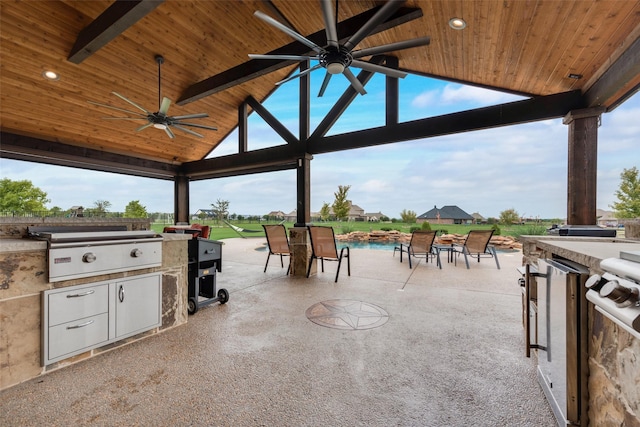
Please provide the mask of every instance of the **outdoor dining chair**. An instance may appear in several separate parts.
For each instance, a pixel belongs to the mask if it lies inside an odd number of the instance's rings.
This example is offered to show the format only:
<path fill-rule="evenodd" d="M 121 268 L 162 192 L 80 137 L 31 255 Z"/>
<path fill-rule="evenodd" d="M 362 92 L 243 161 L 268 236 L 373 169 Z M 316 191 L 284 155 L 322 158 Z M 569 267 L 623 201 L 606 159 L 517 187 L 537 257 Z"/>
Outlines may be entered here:
<path fill-rule="evenodd" d="M 263 225 L 267 242 L 268 250 L 269 251 L 264 270 L 266 272 L 270 256 L 271 255 L 279 255 L 281 260 L 281 266 L 284 267 L 283 260 L 283 256 L 289 256 L 289 266 L 287 270 L 287 275 L 289 274 L 291 267 L 291 255 L 290 248 L 285 226 L 281 224 L 276 225 Z"/>
<path fill-rule="evenodd" d="M 494 257 L 498 270 L 500 267 L 495 247 L 489 244 L 491 238 L 493 234 L 494 230 L 470 230 L 463 245 L 454 244 L 453 249 L 457 256 L 463 253 L 467 269 L 470 269 L 468 257 L 477 258 L 479 263 L 481 257 Z"/>
<path fill-rule="evenodd" d="M 428 261 L 432 258 L 436 258 L 438 268 L 442 268 L 438 251 L 433 246 L 437 232 L 436 230 L 417 230 L 412 232 L 411 239 L 408 245 L 402 243 L 398 246 L 394 248 L 394 257 L 397 250 L 400 251 L 400 262 L 403 262 L 403 253 L 407 252 L 410 270 L 412 267 L 411 257 L 424 257 Z"/>
<path fill-rule="evenodd" d="M 338 255 L 334 232 L 332 227 L 318 226 L 308 226 L 312 252 L 307 272 L 307 277 L 309 277 L 314 259 L 319 259 L 321 264 L 321 271 L 324 272 L 324 260 L 333 261 L 338 261 L 338 266 L 335 278 L 335 282 L 337 282 L 342 260 L 343 258 L 347 258 L 348 275 L 350 276 L 350 250 L 348 246 L 342 247 Z"/>

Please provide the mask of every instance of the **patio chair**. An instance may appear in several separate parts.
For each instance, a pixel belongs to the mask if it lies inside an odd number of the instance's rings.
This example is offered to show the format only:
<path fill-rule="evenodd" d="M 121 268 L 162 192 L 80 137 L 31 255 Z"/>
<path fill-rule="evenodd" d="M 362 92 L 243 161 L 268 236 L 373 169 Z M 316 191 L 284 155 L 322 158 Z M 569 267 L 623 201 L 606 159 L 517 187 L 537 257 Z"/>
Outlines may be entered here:
<path fill-rule="evenodd" d="M 270 256 L 271 255 L 279 255 L 281 260 L 281 266 L 284 267 L 283 260 L 283 256 L 287 256 L 291 257 L 290 247 L 285 227 L 284 225 L 279 224 L 277 225 L 263 225 L 267 242 L 268 250 L 269 251 L 264 270 L 266 272 Z M 290 257 L 287 275 L 289 274 L 291 267 L 291 259 Z"/>
<path fill-rule="evenodd" d="M 338 254 L 333 227 L 315 226 L 308 226 L 312 251 L 307 273 L 307 277 L 309 277 L 312 265 L 314 259 L 320 259 L 321 265 L 321 271 L 324 272 L 324 260 L 333 261 L 338 261 L 338 265 L 335 280 L 337 282 L 342 260 L 343 258 L 347 258 L 348 274 L 350 277 L 350 250 L 348 246 L 342 248 Z"/>
<path fill-rule="evenodd" d="M 476 257 L 479 263 L 481 257 L 494 257 L 498 270 L 500 267 L 495 247 L 489 244 L 491 238 L 494 230 L 470 230 L 463 245 L 455 244 L 453 246 L 453 250 L 458 257 L 462 253 L 465 258 L 466 268 L 470 269 L 468 257 Z"/>
<path fill-rule="evenodd" d="M 426 230 L 417 230 L 412 233 L 411 239 L 408 245 L 401 243 L 399 247 L 395 247 L 393 255 L 395 256 L 396 251 L 400 251 L 400 262 L 403 262 L 403 253 L 406 252 L 409 260 L 409 267 L 412 268 L 411 257 L 424 257 L 427 261 L 431 258 L 435 257 L 437 261 L 437 267 L 442 268 L 439 255 L 439 251 L 436 250 L 433 245 L 437 232 L 437 230 L 428 231 Z"/>

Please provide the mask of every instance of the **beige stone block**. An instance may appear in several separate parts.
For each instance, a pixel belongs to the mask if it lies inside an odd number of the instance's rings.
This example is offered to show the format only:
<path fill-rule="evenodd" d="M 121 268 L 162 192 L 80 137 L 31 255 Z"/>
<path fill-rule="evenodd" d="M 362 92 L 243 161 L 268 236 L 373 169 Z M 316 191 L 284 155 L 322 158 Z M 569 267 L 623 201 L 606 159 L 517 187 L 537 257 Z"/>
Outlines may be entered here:
<path fill-rule="evenodd" d="M 178 270 L 164 273 L 162 277 L 162 321 L 161 330 L 186 323 L 188 318 L 187 304 L 188 298 L 188 287 L 186 270 Z"/>
<path fill-rule="evenodd" d="M 0 390 L 40 375 L 42 371 L 40 364 L 41 356 L 40 350 L 41 346 L 41 307 L 40 294 L 0 301 Z"/>
<path fill-rule="evenodd" d="M 289 229 L 289 235 L 291 250 L 291 270 L 290 274 L 293 276 L 299 276 L 306 277 L 309 261 L 311 258 L 311 248 L 307 227 L 293 227 Z M 311 269 L 311 274 L 317 274 L 317 262 L 314 262 Z"/>
<path fill-rule="evenodd" d="M 163 243 L 162 264 L 163 268 L 168 268 L 177 267 L 188 264 L 188 239 L 165 239 Z"/>
<path fill-rule="evenodd" d="M 0 253 L 0 300 L 37 293 L 42 291 L 48 289 L 46 251 L 38 252 L 4 252 Z"/>

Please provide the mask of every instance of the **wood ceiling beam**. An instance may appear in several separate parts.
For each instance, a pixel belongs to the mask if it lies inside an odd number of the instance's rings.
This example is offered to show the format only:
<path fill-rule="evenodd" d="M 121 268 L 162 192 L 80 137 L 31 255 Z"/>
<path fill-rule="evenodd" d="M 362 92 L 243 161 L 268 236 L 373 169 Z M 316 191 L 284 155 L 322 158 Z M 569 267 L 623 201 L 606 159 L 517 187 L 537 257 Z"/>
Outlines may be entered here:
<path fill-rule="evenodd" d="M 640 86 L 640 38 L 637 38 L 632 44 L 584 94 L 588 107 L 596 107 L 610 104 L 608 111 L 612 110 L 638 90 Z M 623 89 L 624 93 L 617 97 L 616 102 L 611 102 L 611 98 Z"/>
<path fill-rule="evenodd" d="M 300 141 L 274 116 L 261 104 L 250 95 L 245 101 L 247 105 L 248 105 L 281 137 L 289 144 L 296 144 Z"/>
<path fill-rule="evenodd" d="M 10 159 L 18 160 L 106 172 L 118 173 L 143 177 L 171 180 L 175 177 L 179 170 L 179 165 L 172 164 L 107 152 L 105 151 L 74 146 L 5 132 L 1 132 L 0 157 Z"/>
<path fill-rule="evenodd" d="M 303 145 L 299 144 L 296 145 L 288 144 L 224 156 L 184 163 L 182 166 L 182 172 L 189 177 L 190 180 L 196 180 L 227 177 L 263 172 L 267 172 L 291 169 L 297 168 L 297 159 L 304 156 Z"/>
<path fill-rule="evenodd" d="M 290 65 L 295 64 L 299 61 L 273 60 L 264 60 L 251 60 L 194 84 L 186 89 L 176 103 L 180 106 L 214 94 L 272 72 Z M 400 8 L 394 15 L 374 29 L 371 34 L 375 34 L 422 17 L 422 10 L 414 8 Z M 352 35 L 372 17 L 379 8 L 374 8 L 341 22 L 337 26 L 338 38 L 342 40 Z M 309 48 L 298 41 L 295 41 L 287 45 L 267 53 L 271 55 L 305 55 L 309 53 Z M 322 47 L 326 44 L 326 33 L 324 29 L 305 37 Z"/>
<path fill-rule="evenodd" d="M 69 62 L 79 64 L 107 44 L 164 2 L 164 0 L 137 0 L 135 1 L 116 1 L 86 27 L 80 32 L 68 57 Z"/>
<path fill-rule="evenodd" d="M 311 154 L 318 154 L 426 138 L 530 122 L 562 117 L 572 110 L 586 107 L 580 91 L 572 91 L 559 94 L 545 96 L 488 107 L 406 122 L 364 130 L 319 138 L 310 138 L 307 144 L 307 152 Z"/>

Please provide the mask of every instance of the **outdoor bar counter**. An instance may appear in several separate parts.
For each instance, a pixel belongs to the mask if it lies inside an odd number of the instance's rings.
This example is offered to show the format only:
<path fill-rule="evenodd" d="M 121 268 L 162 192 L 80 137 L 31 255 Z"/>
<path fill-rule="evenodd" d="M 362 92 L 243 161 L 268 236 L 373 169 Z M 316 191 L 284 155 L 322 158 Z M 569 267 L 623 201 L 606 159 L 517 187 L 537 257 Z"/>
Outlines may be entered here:
<path fill-rule="evenodd" d="M 587 324 L 580 325 L 587 328 L 587 356 L 588 364 L 587 385 L 588 403 L 588 424 L 580 422 L 580 426 L 640 426 L 640 340 L 597 311 L 593 303 L 587 302 Z M 627 238 L 539 236 L 523 236 L 523 264 L 535 268 L 539 259 L 562 259 L 571 261 L 587 268 L 590 275 L 604 274 L 599 262 L 608 258 L 619 258 L 621 251 L 640 251 L 640 240 Z M 531 349 L 531 359 L 537 361 L 536 351 Z M 527 304 L 523 298 L 523 313 Z M 535 301 L 535 293 L 530 298 Z M 530 286 L 532 292 L 536 286 Z"/>
<path fill-rule="evenodd" d="M 162 234 L 162 260 L 160 266 L 133 271 L 105 274 L 99 276 L 73 279 L 50 283 L 48 279 L 47 242 L 25 238 L 27 227 L 40 226 L 45 219 L 57 225 L 70 225 L 50 218 L 24 223 L 25 219 L 4 218 L 0 224 L 0 386 L 1 390 L 111 349 L 152 335 L 187 322 L 187 272 L 188 264 L 187 247 L 190 236 L 182 234 Z M 87 288 L 95 283 L 126 283 L 142 277 L 153 277 L 159 288 L 159 324 L 141 333 L 129 334 L 122 339 L 109 339 L 108 343 L 43 366 L 42 358 L 43 346 L 43 293 L 71 287 Z M 134 219 L 123 219 L 117 224 L 125 224 L 128 230 L 148 230 L 148 220 L 143 224 Z M 99 225 L 114 224 L 113 220 L 99 222 L 74 218 L 72 225 Z"/>

